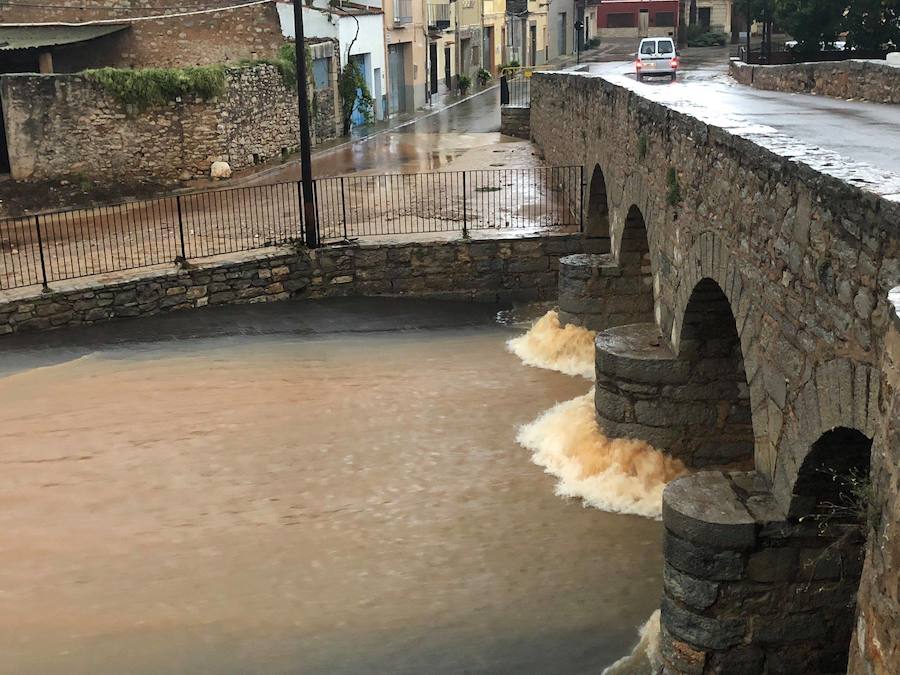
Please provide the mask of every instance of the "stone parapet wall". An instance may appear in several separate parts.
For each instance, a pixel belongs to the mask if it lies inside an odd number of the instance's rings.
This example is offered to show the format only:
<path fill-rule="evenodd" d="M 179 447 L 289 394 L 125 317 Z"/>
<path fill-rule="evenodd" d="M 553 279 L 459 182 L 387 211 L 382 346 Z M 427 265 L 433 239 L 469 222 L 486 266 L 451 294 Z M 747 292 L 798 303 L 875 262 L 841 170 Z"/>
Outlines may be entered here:
<path fill-rule="evenodd" d="M 661 642 L 664 672 L 731 675 L 740 674 L 796 675 L 801 673 L 836 674 L 847 672 L 847 646 L 853 627 L 853 608 L 863 562 L 861 543 L 864 534 L 859 525 L 817 521 L 789 522 L 781 519 L 765 479 L 754 473 L 703 472 L 671 483 L 665 490 L 663 500 L 665 566 Z"/>
<path fill-rule="evenodd" d="M 530 137 L 530 108 L 526 107 L 521 107 L 501 106 L 500 112 L 501 118 L 501 133 L 505 135 L 511 136 L 528 140 Z"/>
<path fill-rule="evenodd" d="M 900 103 L 900 68 L 886 63 L 867 60 L 855 60 L 828 62 L 815 62 L 779 65 L 750 65 L 737 60 L 731 60 L 729 73 L 739 83 L 765 90 L 816 94 L 845 99 L 863 100 L 881 103 Z"/>
<path fill-rule="evenodd" d="M 82 75 L 8 75 L 0 77 L 0 87 L 12 177 L 17 180 L 32 181 L 68 179 L 119 182 L 134 180 L 174 180 L 208 176 L 213 161 L 226 161 L 236 170 L 279 157 L 285 152 L 296 148 L 299 130 L 296 93 L 286 88 L 277 67 L 263 64 L 257 66 L 226 69 L 226 92 L 216 100 L 188 99 L 142 110 L 124 104 Z M 323 141 L 336 136 L 336 71 L 330 87 L 310 92 L 314 117 L 315 141 Z M 331 42 L 313 47 L 331 60 L 334 69 L 340 68 Z"/>
<path fill-rule="evenodd" d="M 544 237 L 382 245 L 327 247 L 310 251 L 303 249 L 225 263 L 207 263 L 189 269 L 150 274 L 132 280 L 25 295 L 0 303 L 0 334 L 49 329 L 214 305 L 279 301 L 291 298 L 317 298 L 341 296 L 392 296 L 479 301 L 545 300 L 556 296 L 558 259 L 580 249 L 580 237 L 574 234 Z"/>

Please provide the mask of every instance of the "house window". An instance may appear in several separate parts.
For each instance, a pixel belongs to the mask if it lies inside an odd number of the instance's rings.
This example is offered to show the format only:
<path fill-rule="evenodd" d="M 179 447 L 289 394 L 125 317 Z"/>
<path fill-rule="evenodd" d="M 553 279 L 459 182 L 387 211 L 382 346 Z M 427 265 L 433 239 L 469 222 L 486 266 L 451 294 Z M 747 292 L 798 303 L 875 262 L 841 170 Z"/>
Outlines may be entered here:
<path fill-rule="evenodd" d="M 635 19 L 633 13 L 612 13 L 607 15 L 607 28 L 626 28 L 635 27 Z"/>
<path fill-rule="evenodd" d="M 655 15 L 655 25 L 658 27 L 675 27 L 675 12 L 657 12 Z"/>

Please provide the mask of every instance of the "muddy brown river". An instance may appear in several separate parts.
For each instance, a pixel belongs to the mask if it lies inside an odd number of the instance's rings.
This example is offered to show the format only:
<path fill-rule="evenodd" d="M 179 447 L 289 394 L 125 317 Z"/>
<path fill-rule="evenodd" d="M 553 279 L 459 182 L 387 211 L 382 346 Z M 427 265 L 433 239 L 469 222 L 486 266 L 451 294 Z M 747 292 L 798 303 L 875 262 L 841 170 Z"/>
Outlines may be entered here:
<path fill-rule="evenodd" d="M 519 329 L 486 321 L 481 325 L 355 333 L 231 335 L 98 346 L 42 367 L 7 367 L 0 386 L 0 673 L 193 673 L 595 673 L 630 650 L 640 626 L 659 604 L 661 524 L 645 518 L 605 513 L 553 495 L 554 483 L 515 441 L 517 429 L 556 403 L 586 393 L 590 382 L 524 365 L 503 346 Z M 0 360 L 24 357 L 0 353 Z"/>

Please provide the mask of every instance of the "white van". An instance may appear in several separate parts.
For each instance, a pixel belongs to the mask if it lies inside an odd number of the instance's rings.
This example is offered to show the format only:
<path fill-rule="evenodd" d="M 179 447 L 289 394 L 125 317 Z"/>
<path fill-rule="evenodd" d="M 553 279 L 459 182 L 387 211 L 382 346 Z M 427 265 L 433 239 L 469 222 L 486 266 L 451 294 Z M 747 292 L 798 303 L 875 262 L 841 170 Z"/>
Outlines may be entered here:
<path fill-rule="evenodd" d="M 676 75 L 679 64 L 679 60 L 673 39 L 668 37 L 662 38 L 645 38 L 641 40 L 635 63 L 636 77 L 640 82 L 646 76 L 664 75 L 670 77 L 672 81 L 676 81 Z"/>

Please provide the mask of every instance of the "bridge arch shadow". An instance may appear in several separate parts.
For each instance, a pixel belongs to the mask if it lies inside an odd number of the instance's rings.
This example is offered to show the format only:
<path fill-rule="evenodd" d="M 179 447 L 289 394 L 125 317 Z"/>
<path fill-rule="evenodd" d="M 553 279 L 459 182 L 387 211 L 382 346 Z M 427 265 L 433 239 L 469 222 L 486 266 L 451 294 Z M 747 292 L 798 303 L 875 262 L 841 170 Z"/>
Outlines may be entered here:
<path fill-rule="evenodd" d="M 796 517 L 835 517 L 841 520 L 852 520 L 854 516 L 860 516 L 866 494 L 871 458 L 872 440 L 856 428 L 838 427 L 822 434 L 812 446 L 800 467 L 791 498 L 790 515 Z"/>
<path fill-rule="evenodd" d="M 607 184 L 605 176 L 600 165 L 596 164 L 592 173 L 589 188 L 585 230 L 585 234 L 590 238 L 607 239 L 605 250 L 597 251 L 602 253 L 610 251 L 608 241 L 610 234 L 610 215 Z"/>
<path fill-rule="evenodd" d="M 694 286 L 683 315 L 678 358 L 687 372 L 686 384 L 683 389 L 683 403 L 691 408 L 685 414 L 694 421 L 686 431 L 682 453 L 690 457 L 692 466 L 712 465 L 751 468 L 754 456 L 754 442 L 750 395 L 735 318 L 728 299 L 719 284 L 711 278 L 705 276 Z"/>

